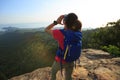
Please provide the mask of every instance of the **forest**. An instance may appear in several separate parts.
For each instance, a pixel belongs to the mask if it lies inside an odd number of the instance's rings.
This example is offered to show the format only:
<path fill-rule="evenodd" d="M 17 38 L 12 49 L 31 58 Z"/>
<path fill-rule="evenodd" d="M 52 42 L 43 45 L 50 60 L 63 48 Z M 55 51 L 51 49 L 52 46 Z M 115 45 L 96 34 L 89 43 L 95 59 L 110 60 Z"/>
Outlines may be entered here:
<path fill-rule="evenodd" d="M 4 75 L 3 74 L 8 78 L 19 75 L 25 73 L 30 72 L 38 68 L 47 66 L 51 66 L 52 62 L 53 62 L 54 58 L 57 48 L 57 42 L 48 34 L 43 31 L 43 29 L 38 31 L 30 30 L 31 31 L 22 30 L 18 30 L 12 31 L 0 32 L 0 76 Z M 97 49 L 101 49 L 108 52 L 115 57 L 119 57 L 120 55 L 120 20 L 119 20 L 115 22 L 108 22 L 106 25 L 106 26 L 94 29 L 83 30 L 82 32 L 83 36 L 82 43 L 82 49 L 90 48 Z"/>
<path fill-rule="evenodd" d="M 5 33 L 0 35 L 0 71 L 4 74 L 9 78 L 13 76 L 14 76 L 29 72 L 33 70 L 38 68 L 47 66 L 51 66 L 52 63 L 54 59 L 55 52 L 57 48 L 56 42 L 51 38 L 51 36 L 42 31 L 37 32 L 31 31 L 30 32 L 26 31 L 23 32 L 23 29 L 22 31 L 6 32 Z"/>
<path fill-rule="evenodd" d="M 83 48 L 88 48 L 101 49 L 110 53 L 111 55 L 116 56 L 120 56 L 120 18 L 118 21 L 114 22 L 108 22 L 105 27 L 101 27 L 96 29 L 83 31 L 83 41 L 82 39 L 83 43 Z"/>

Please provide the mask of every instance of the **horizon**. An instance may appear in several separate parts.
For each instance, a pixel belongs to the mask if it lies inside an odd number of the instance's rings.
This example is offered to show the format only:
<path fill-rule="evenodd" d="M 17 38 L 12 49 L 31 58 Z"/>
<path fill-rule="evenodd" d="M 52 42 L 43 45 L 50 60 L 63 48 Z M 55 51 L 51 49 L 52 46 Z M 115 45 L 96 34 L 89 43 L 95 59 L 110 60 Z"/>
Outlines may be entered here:
<path fill-rule="evenodd" d="M 17 24 L 0 24 L 0 31 L 4 31 L 5 28 L 10 28 L 23 29 L 34 29 L 45 28 L 45 26 L 41 25 L 43 26 L 39 26 L 42 24 L 40 23 L 19 23 Z M 55 25 L 57 26 L 53 28 L 55 29 L 62 28 L 64 26 L 60 25 Z M 82 30 L 94 29 L 96 28 L 90 28 L 92 27 L 87 28 L 83 27 Z"/>
<path fill-rule="evenodd" d="M 120 19 L 120 14 L 119 7 L 120 7 L 119 3 L 120 1 L 118 0 L 102 0 L 98 1 L 94 0 L 80 0 L 82 1 L 76 0 L 59 0 L 61 1 L 55 0 L 45 0 L 47 1 L 39 0 L 0 0 L 0 25 L 5 25 L 10 24 L 14 25 L 17 24 L 32 24 L 36 23 L 40 25 L 40 26 L 37 27 L 44 27 L 48 25 L 58 18 L 58 16 L 62 15 L 63 14 L 67 14 L 71 12 L 73 12 L 77 14 L 79 19 L 82 23 L 84 28 L 96 28 L 103 27 L 109 22 L 114 22 Z M 12 25 L 8 25 L 10 26 Z M 34 29 L 34 26 L 33 27 Z"/>

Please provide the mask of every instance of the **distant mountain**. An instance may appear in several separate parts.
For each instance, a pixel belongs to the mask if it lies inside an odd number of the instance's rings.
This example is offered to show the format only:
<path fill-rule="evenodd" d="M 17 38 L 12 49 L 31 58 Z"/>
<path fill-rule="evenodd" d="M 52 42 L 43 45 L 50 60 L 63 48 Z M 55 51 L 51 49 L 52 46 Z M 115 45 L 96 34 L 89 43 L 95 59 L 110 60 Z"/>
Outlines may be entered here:
<path fill-rule="evenodd" d="M 3 32 L 5 30 L 1 28 L 0 27 L 0 32 Z"/>
<path fill-rule="evenodd" d="M 7 32 L 10 32 L 18 30 L 19 28 L 8 26 L 10 27 L 3 27 L 2 29 Z"/>
<path fill-rule="evenodd" d="M 8 26 L 10 27 L 4 27 L 0 29 L 0 32 L 5 32 L 3 31 L 8 32 L 12 32 L 16 31 L 25 32 L 31 32 L 44 31 L 45 28 L 44 27 L 36 28 L 20 28 L 14 27 Z"/>

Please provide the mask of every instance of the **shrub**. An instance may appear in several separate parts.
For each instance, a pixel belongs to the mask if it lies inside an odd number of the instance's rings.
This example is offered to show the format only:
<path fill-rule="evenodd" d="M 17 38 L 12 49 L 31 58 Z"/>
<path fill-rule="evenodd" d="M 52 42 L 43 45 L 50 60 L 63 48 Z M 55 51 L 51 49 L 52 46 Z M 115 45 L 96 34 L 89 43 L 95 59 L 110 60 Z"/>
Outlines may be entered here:
<path fill-rule="evenodd" d="M 108 45 L 110 46 L 103 46 L 102 47 L 101 46 L 102 50 L 109 52 L 111 55 L 116 56 L 118 56 L 116 57 L 120 56 L 120 48 L 117 48 L 119 47 L 112 45 Z"/>

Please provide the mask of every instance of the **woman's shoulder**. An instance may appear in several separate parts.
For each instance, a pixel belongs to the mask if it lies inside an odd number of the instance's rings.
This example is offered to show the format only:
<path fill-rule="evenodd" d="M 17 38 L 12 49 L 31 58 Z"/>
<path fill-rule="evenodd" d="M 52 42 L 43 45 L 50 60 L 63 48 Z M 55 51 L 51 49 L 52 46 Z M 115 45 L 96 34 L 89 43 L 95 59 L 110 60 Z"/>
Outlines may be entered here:
<path fill-rule="evenodd" d="M 56 39 L 58 40 L 64 37 L 63 32 L 62 34 L 61 29 L 56 29 L 52 31 L 52 34 L 55 40 Z"/>
<path fill-rule="evenodd" d="M 61 33 L 62 29 L 55 29 L 51 31 L 54 33 L 62 34 Z"/>

